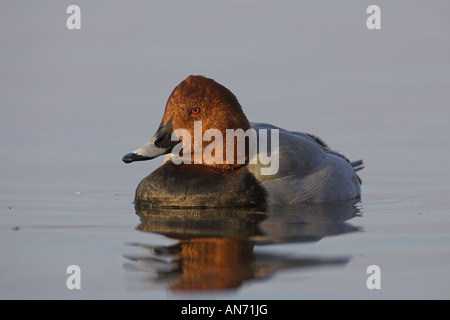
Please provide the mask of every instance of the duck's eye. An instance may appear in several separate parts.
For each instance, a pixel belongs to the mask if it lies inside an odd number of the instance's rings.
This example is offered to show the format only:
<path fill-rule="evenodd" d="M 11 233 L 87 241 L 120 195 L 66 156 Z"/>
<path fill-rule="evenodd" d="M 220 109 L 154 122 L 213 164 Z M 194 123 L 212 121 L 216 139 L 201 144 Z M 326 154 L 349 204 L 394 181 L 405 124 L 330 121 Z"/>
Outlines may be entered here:
<path fill-rule="evenodd" d="M 191 113 L 195 115 L 199 114 L 200 110 L 200 108 L 198 107 L 194 107 L 191 111 Z"/>

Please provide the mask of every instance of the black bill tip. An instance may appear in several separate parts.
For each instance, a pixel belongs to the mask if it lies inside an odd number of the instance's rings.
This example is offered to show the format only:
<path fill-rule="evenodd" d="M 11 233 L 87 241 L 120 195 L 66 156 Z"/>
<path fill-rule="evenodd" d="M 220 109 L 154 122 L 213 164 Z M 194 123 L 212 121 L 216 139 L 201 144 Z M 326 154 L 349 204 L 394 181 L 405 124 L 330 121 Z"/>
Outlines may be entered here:
<path fill-rule="evenodd" d="M 140 155 L 133 153 L 127 153 L 122 159 L 123 162 L 126 163 L 130 163 L 136 161 L 143 161 L 153 159 L 150 157 L 148 157 Z"/>

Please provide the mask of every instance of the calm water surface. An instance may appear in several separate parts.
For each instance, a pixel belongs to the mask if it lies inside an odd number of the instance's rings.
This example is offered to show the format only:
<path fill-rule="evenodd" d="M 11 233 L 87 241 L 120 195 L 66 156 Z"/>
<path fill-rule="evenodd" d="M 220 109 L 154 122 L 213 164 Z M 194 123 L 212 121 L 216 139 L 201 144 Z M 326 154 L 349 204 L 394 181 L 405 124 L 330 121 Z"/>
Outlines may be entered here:
<path fill-rule="evenodd" d="M 434 1 L 434 5 L 408 0 L 409 20 L 403 18 L 405 10 L 401 2 L 380 2 L 383 14 L 382 30 L 371 32 L 365 26 L 366 4 L 326 1 L 321 4 L 257 4 L 251 1 L 232 1 L 214 5 L 201 2 L 196 6 L 186 6 L 177 1 L 177 11 L 163 2 L 140 3 L 133 6 L 112 2 L 80 2 L 83 16 L 82 30 L 71 32 L 65 26 L 66 8 L 51 1 L 5 1 L 0 4 L 0 86 L 2 90 L 0 101 L 0 299 L 203 299 L 450 299 L 450 182 L 449 159 L 450 45 L 446 39 L 450 24 L 444 13 L 450 9 L 447 1 Z M 161 164 L 162 159 L 125 166 L 120 157 L 143 144 L 153 135 L 162 117 L 165 102 L 173 87 L 191 73 L 210 76 L 231 89 L 238 97 L 249 119 L 317 135 L 353 160 L 363 159 L 366 167 L 360 174 L 363 181 L 361 201 L 274 209 L 263 212 L 231 210 L 134 210 L 134 190 L 141 179 Z M 81 290 L 69 290 L 66 285 L 69 265 L 81 267 Z M 379 265 L 381 289 L 367 289 L 368 266 Z M 165 23 L 170 15 L 172 24 Z"/>

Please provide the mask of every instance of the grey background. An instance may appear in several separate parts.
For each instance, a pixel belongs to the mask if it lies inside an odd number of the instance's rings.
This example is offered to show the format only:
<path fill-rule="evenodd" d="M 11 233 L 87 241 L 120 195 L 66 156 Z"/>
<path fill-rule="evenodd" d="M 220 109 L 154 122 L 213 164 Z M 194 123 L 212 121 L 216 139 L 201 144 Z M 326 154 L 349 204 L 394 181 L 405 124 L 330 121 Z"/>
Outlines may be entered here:
<path fill-rule="evenodd" d="M 428 3 L 418 1 L 376 2 L 382 9 L 382 30 L 370 31 L 365 27 L 367 1 L 321 1 L 315 4 L 310 1 L 282 1 L 276 4 L 258 1 L 134 1 L 130 3 L 109 1 L 76 1 L 82 11 L 82 30 L 72 32 L 66 28 L 66 7 L 73 2 L 31 1 L 2 1 L 1 6 L 0 32 L 1 40 L 1 128 L 2 158 L 6 166 L 17 162 L 19 155 L 26 158 L 27 164 L 49 160 L 59 162 L 73 156 L 88 158 L 104 154 L 124 153 L 140 145 L 150 137 L 160 121 L 166 100 L 173 87 L 190 74 L 202 74 L 215 79 L 231 89 L 240 100 L 250 121 L 270 122 L 289 129 L 312 132 L 353 157 L 364 157 L 367 150 L 355 150 L 350 143 L 380 139 L 385 143 L 401 143 L 410 138 L 411 123 L 419 122 L 420 130 L 442 130 L 446 125 L 446 108 L 442 108 L 448 101 L 450 43 L 446 40 L 449 27 L 446 16 L 450 6 L 445 0 Z"/>

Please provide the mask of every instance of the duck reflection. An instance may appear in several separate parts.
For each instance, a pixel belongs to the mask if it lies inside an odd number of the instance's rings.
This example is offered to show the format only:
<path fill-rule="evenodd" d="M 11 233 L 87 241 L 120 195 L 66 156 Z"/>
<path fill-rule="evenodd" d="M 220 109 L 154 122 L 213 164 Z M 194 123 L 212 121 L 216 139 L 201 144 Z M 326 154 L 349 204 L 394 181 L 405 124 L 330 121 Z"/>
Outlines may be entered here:
<path fill-rule="evenodd" d="M 135 256 L 129 255 L 124 257 L 129 261 L 124 266 L 129 270 L 142 271 L 146 272 L 147 278 L 151 283 L 160 282 L 175 292 L 182 291 L 214 290 L 237 288 L 246 280 L 267 278 L 281 270 L 346 264 L 351 257 L 311 257 L 276 254 L 266 250 L 262 252 L 255 250 L 255 246 L 294 242 L 316 242 L 324 237 L 358 231 L 360 228 L 350 225 L 347 221 L 357 215 L 359 210 L 355 202 L 340 202 L 338 203 L 312 204 L 293 207 L 274 207 L 264 211 L 254 211 L 230 209 L 177 209 L 149 208 L 136 210 L 141 222 L 136 229 L 143 231 L 161 234 L 175 240 L 175 245 L 161 247 L 148 244 L 130 244 L 147 250 L 146 254 Z"/>

